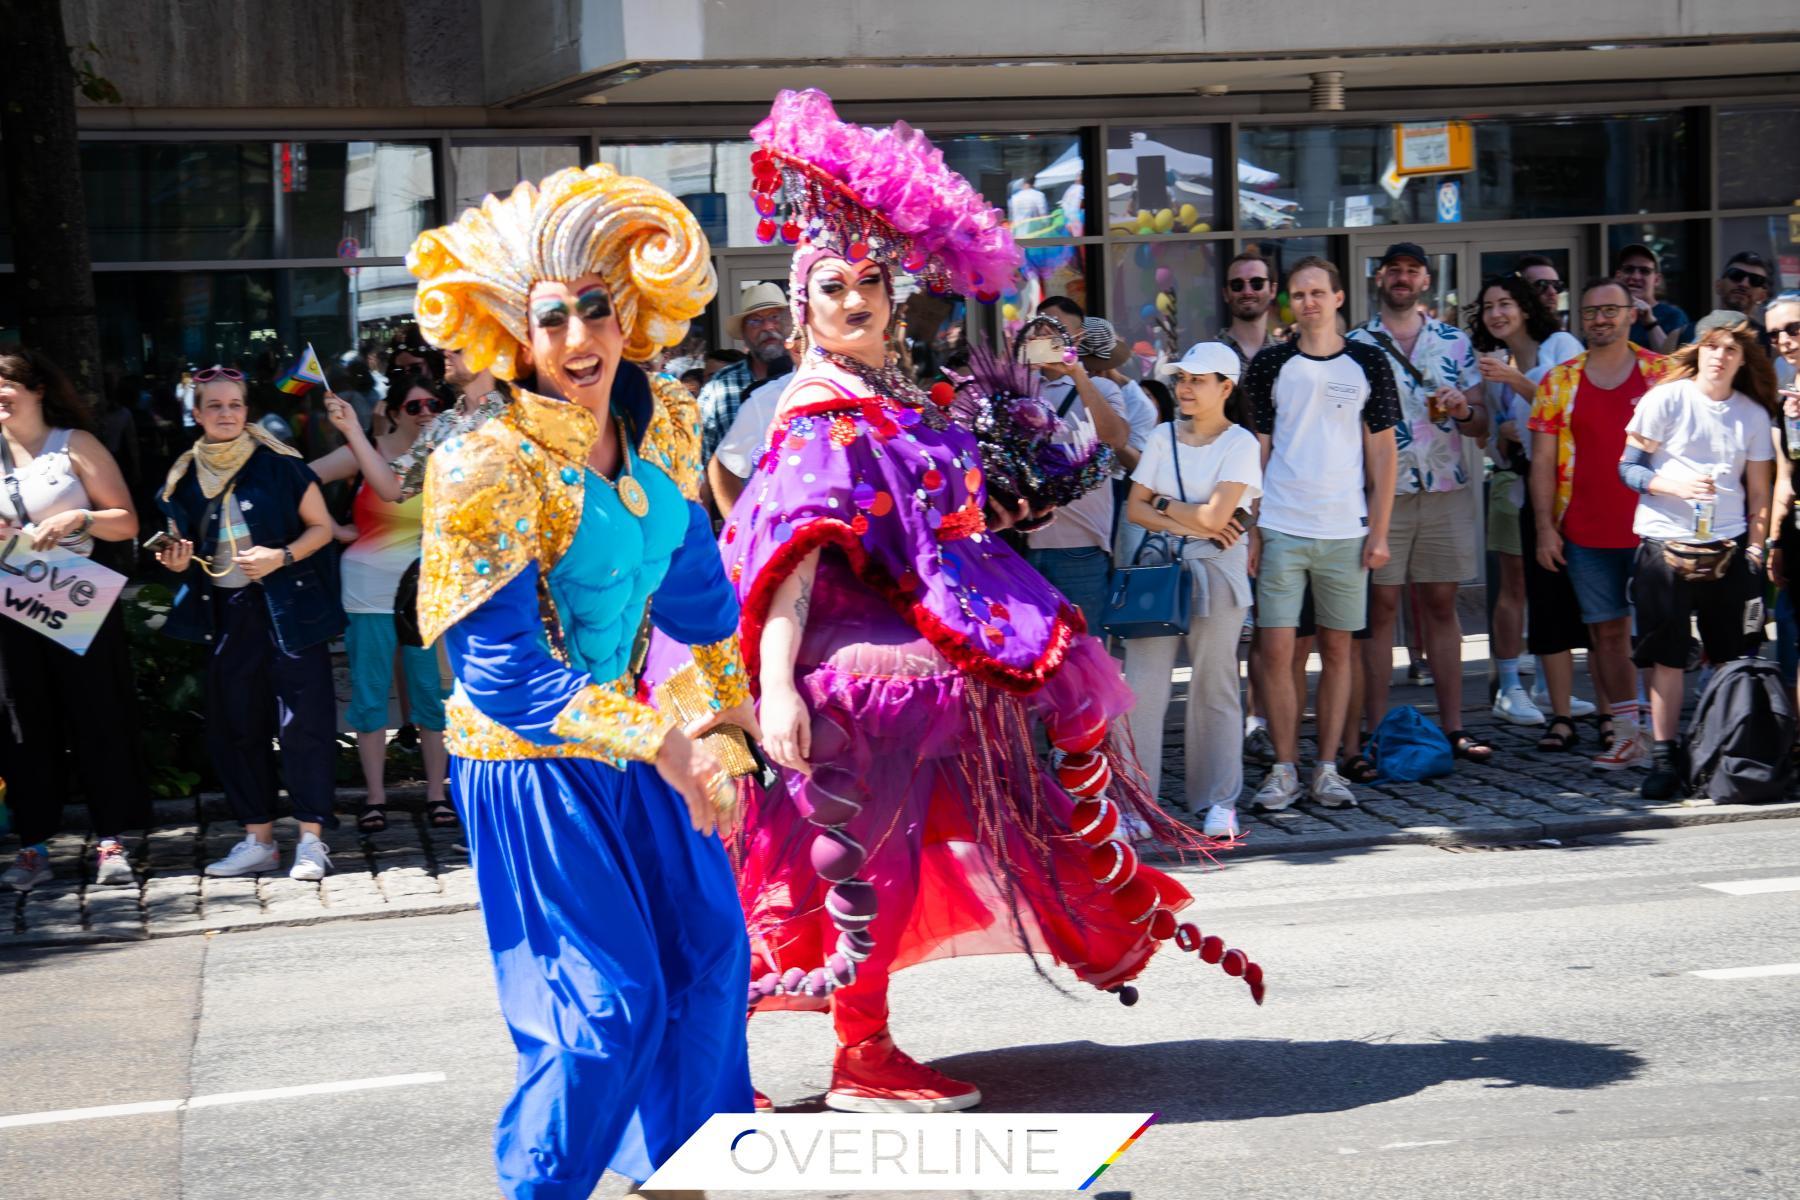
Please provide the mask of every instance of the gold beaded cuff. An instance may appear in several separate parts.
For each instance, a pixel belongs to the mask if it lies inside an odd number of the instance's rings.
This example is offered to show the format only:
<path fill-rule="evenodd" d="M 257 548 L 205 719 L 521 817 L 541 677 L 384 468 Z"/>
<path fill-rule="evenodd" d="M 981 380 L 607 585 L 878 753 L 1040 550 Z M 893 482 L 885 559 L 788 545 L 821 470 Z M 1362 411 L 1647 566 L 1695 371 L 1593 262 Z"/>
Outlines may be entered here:
<path fill-rule="evenodd" d="M 551 730 L 560 736 L 601 751 L 601 756 L 649 763 L 654 761 L 675 721 L 652 707 L 599 684 L 591 684 L 578 691 L 552 723 Z"/>
<path fill-rule="evenodd" d="M 714 710 L 734 707 L 749 698 L 748 679 L 740 651 L 739 634 L 735 632 L 719 642 L 691 647 L 693 659 L 711 691 Z"/>

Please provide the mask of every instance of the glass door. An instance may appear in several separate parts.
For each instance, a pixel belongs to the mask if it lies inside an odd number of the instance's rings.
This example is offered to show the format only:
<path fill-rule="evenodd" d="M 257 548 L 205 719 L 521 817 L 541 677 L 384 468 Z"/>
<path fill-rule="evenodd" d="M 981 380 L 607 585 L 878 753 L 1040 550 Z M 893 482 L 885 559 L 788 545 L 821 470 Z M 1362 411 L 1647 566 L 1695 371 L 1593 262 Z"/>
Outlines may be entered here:
<path fill-rule="evenodd" d="M 1460 327 L 1464 326 L 1461 309 L 1466 300 L 1462 294 L 1473 246 L 1469 241 L 1432 238 L 1416 242 L 1427 254 L 1433 289 L 1422 301 L 1430 315 Z M 1366 235 L 1355 239 L 1350 264 L 1352 278 L 1346 281 L 1351 311 L 1348 318 L 1352 324 L 1362 323 L 1374 315 L 1377 307 L 1374 278 L 1381 256 L 1389 245 L 1408 238 L 1387 235 L 1372 237 Z"/>

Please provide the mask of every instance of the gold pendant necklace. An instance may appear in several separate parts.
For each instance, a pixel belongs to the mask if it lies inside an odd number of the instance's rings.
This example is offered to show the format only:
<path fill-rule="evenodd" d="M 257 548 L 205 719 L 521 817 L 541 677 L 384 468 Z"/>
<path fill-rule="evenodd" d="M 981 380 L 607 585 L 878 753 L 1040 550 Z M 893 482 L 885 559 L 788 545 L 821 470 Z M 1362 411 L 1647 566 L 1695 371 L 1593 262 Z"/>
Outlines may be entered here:
<path fill-rule="evenodd" d="M 649 508 L 649 499 L 643 488 L 635 479 L 632 472 L 631 452 L 622 421 L 615 418 L 615 426 L 620 444 L 622 466 L 618 481 L 610 480 L 598 471 L 594 473 L 614 491 L 623 506 L 632 516 L 640 519 L 647 515 Z"/>

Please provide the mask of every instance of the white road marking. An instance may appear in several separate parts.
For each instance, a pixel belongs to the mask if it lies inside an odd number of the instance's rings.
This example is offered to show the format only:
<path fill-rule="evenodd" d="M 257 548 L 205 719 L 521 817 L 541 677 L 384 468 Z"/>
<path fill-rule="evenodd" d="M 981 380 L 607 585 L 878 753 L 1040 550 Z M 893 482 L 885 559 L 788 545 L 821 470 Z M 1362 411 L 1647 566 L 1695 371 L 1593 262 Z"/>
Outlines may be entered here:
<path fill-rule="evenodd" d="M 1800 891 L 1800 876 L 1707 883 L 1699 885 L 1725 894 L 1740 896 L 1795 891 Z"/>
<path fill-rule="evenodd" d="M 1800 975 L 1800 963 L 1791 963 L 1763 966 L 1728 968 L 1693 971 L 1689 973 L 1706 979 L 1728 980 Z"/>
<path fill-rule="evenodd" d="M 1433 1140 L 1389 1143 L 1379 1148 L 1383 1150 L 1406 1149 L 1442 1145 L 1454 1144 L 1454 1139 L 1450 1140 Z"/>
<path fill-rule="evenodd" d="M 0 1129 L 196 1109 L 295 1097 L 445 1082 L 447 1077 L 442 1072 L 428 1072 L 199 1096 L 181 1100 L 162 1100 L 22 1114 L 0 1117 Z"/>

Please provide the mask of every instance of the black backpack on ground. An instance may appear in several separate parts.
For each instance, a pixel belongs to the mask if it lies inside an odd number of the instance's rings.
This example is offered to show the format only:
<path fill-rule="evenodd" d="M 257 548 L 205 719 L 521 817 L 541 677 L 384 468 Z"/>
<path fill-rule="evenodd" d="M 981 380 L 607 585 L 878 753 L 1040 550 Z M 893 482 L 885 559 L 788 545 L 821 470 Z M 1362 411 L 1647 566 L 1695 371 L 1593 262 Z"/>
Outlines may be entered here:
<path fill-rule="evenodd" d="M 1793 752 L 1796 724 L 1793 704 L 1776 663 L 1748 657 L 1719 666 L 1699 699 L 1684 742 L 1692 795 L 1709 797 L 1719 803 L 1762 803 L 1784 800 L 1794 772 Z"/>

